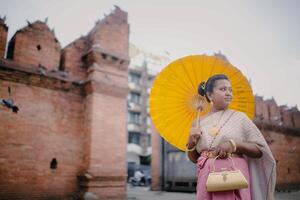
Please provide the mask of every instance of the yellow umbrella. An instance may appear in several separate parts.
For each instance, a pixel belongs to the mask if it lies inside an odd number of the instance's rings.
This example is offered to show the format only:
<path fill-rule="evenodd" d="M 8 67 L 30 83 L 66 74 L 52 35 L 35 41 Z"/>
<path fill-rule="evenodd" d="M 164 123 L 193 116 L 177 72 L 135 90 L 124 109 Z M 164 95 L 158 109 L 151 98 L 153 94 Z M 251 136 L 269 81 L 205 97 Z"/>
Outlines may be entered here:
<path fill-rule="evenodd" d="M 199 84 L 204 81 L 206 82 L 208 78 L 216 74 L 226 74 L 231 83 L 233 92 L 233 98 L 232 102 L 228 107 L 232 109 L 242 111 L 252 119 L 254 115 L 254 98 L 251 87 L 243 74 L 238 69 L 222 59 L 215 56 L 197 55 L 192 55 L 176 60 L 165 67 L 154 80 L 149 99 L 150 109 L 150 115 L 155 127 L 162 137 L 171 144 L 181 150 L 185 151 L 186 149 L 185 145 L 187 140 L 192 122 L 198 115 L 197 107 L 200 101 L 203 103 L 204 107 L 200 114 L 200 116 L 204 115 L 210 111 L 211 105 L 207 102 L 205 98 L 201 97 L 197 94 Z"/>

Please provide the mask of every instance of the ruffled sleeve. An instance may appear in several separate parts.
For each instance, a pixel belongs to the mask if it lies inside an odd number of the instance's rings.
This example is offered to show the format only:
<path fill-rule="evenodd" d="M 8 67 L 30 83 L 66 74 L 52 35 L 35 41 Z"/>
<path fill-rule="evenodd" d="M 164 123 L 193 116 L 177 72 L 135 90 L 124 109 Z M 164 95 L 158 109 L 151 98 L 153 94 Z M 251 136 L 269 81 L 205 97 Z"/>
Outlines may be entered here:
<path fill-rule="evenodd" d="M 253 200 L 270 200 L 274 199 L 274 193 L 276 181 L 276 163 L 271 151 L 262 134 L 256 126 L 245 114 L 241 113 L 243 122 L 242 120 L 243 131 L 245 135 L 245 141 L 250 142 L 256 144 L 262 153 L 263 154 L 261 158 L 253 158 L 247 157 L 248 165 L 251 178 L 251 192 Z"/>

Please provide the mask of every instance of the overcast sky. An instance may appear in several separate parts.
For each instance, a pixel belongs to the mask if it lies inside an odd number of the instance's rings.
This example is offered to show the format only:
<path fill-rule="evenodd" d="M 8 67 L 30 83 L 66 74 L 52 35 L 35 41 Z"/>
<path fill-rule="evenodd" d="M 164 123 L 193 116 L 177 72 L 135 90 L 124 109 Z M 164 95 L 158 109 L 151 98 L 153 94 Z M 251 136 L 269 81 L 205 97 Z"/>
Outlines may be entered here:
<path fill-rule="evenodd" d="M 166 51 L 170 53 L 171 60 L 191 54 L 206 54 L 211 55 L 215 52 L 221 52 L 226 55 L 230 62 L 237 67 L 251 80 L 254 93 L 268 99 L 273 96 L 279 105 L 300 106 L 300 1 L 296 0 L 213 0 L 126 0 L 49 0 L 45 1 L 37 0 L 0 0 L 0 16 L 6 15 L 6 23 L 9 27 L 9 39 L 19 29 L 27 25 L 26 20 L 30 21 L 43 20 L 48 16 L 48 25 L 55 30 L 56 37 L 63 47 L 77 38 L 88 33 L 98 19 L 101 19 L 117 5 L 129 13 L 130 33 L 130 41 L 145 51 L 164 56 Z"/>

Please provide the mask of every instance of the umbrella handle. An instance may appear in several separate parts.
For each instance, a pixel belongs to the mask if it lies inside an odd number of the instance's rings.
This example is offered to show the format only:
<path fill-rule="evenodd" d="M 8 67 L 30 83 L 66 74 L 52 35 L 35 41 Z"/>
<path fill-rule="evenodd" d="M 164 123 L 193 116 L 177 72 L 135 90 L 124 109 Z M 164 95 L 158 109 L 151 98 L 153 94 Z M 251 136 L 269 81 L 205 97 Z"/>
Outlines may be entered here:
<path fill-rule="evenodd" d="M 196 126 L 196 128 L 199 128 L 200 126 L 200 112 L 202 111 L 198 110 L 197 113 Z"/>

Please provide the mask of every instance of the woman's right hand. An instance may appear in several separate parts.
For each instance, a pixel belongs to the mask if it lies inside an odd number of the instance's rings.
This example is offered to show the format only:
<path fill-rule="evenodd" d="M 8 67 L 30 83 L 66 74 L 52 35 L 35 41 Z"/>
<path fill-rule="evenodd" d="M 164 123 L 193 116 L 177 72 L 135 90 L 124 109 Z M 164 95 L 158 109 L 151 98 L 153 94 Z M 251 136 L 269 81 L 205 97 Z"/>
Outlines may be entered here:
<path fill-rule="evenodd" d="M 196 145 L 201 137 L 202 133 L 200 129 L 201 128 L 192 127 L 190 130 L 190 134 L 188 138 L 187 147 L 187 148 L 191 149 L 192 148 Z"/>

